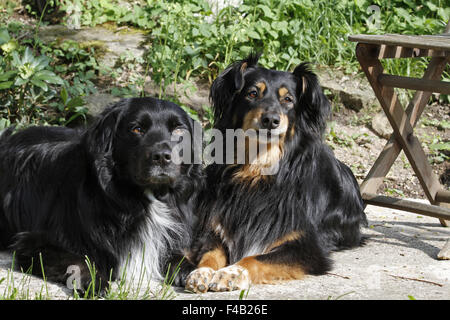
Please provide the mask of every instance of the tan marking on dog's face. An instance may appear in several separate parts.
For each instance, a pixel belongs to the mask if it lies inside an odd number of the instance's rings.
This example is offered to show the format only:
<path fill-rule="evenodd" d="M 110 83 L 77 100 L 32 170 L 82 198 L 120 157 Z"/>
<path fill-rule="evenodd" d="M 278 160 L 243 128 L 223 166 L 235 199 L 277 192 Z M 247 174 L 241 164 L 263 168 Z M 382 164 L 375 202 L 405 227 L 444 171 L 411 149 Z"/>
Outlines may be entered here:
<path fill-rule="evenodd" d="M 287 115 L 283 113 L 283 114 L 280 115 L 280 123 L 279 128 L 286 128 L 286 131 L 289 126 L 289 119 Z M 283 133 L 280 137 L 280 138 L 285 136 L 285 133 Z"/>
<path fill-rule="evenodd" d="M 250 110 L 244 117 L 242 128 L 245 131 L 251 129 L 257 130 L 261 129 L 261 118 L 264 112 L 264 110 L 260 108 L 255 108 L 257 109 Z M 279 128 L 288 128 L 289 124 L 289 119 L 287 115 L 283 113 L 281 114 L 280 115 L 280 123 Z M 282 137 L 283 139 L 286 133 L 282 133 L 281 135 L 280 133 L 280 141 Z"/>
<path fill-rule="evenodd" d="M 233 179 L 245 184 L 250 184 L 250 186 L 254 186 L 260 179 L 266 179 L 271 176 L 264 173 L 278 163 L 283 156 L 286 133 L 279 133 L 278 140 L 265 143 L 261 142 L 266 148 L 259 149 L 255 158 L 250 159 L 249 144 L 251 143 L 248 138 L 246 138 L 245 145 L 245 163 L 240 170 L 233 175 Z M 242 128 L 245 132 L 250 129 L 256 130 L 260 129 L 261 117 L 264 112 L 263 109 L 258 108 L 248 112 L 244 117 Z M 289 117 L 285 114 L 280 114 L 280 128 L 288 128 L 289 124 Z M 260 143 L 258 139 L 258 141 L 258 147 Z M 253 140 L 252 143 L 256 143 Z"/>
<path fill-rule="evenodd" d="M 262 97 L 263 96 L 265 91 L 266 91 L 266 84 L 263 82 L 259 82 L 254 85 L 259 89 L 259 97 Z"/>
<path fill-rule="evenodd" d="M 242 128 L 245 131 L 251 129 L 257 130 L 261 127 L 259 125 L 260 123 L 262 114 L 264 113 L 264 109 L 256 108 L 258 109 L 253 109 L 251 110 L 244 116 Z"/>
<path fill-rule="evenodd" d="M 294 107 L 294 102 L 293 104 L 294 98 L 294 97 L 289 91 L 286 87 L 280 87 L 278 90 L 278 96 L 280 103 L 288 108 L 290 108 Z"/>
<path fill-rule="evenodd" d="M 280 87 L 278 90 L 279 97 L 284 97 L 289 92 L 287 88 L 283 87 Z"/>

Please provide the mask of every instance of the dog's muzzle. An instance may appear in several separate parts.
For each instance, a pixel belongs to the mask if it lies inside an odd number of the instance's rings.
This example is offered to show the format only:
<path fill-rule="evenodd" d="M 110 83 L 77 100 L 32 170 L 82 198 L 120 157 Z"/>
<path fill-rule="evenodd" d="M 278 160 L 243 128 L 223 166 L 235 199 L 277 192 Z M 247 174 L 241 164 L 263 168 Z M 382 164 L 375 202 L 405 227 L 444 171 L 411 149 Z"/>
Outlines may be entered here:
<path fill-rule="evenodd" d="M 172 155 L 172 149 L 169 142 L 161 142 L 155 144 L 145 153 L 145 157 L 141 161 L 141 165 L 140 180 L 145 181 L 144 183 L 161 185 L 164 184 L 172 184 L 179 174 L 179 167 L 173 162 Z"/>

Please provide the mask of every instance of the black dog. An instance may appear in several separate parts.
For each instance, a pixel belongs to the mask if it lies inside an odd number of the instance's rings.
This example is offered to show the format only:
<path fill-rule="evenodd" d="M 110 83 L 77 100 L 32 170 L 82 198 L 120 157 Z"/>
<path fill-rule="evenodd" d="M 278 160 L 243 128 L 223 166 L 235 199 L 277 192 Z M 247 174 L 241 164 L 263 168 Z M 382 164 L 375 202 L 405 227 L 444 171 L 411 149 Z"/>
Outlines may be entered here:
<path fill-rule="evenodd" d="M 279 280 L 300 279 L 305 274 L 322 274 L 331 269 L 330 251 L 361 245 L 360 225 L 367 223 L 358 185 L 350 169 L 335 158 L 331 150 L 324 144 L 322 139 L 330 109 L 329 102 L 323 93 L 316 76 L 305 63 L 296 67 L 293 73 L 265 69 L 257 65 L 259 56 L 252 55 L 246 59 L 230 65 L 213 83 L 210 94 L 213 103 L 215 119 L 215 128 L 222 132 L 225 140 L 229 138 L 225 133 L 227 129 L 253 130 L 253 134 L 246 135 L 245 146 L 245 161 L 241 163 L 212 164 L 207 169 L 207 191 L 200 211 L 203 215 L 204 226 L 199 230 L 198 239 L 190 256 L 198 267 L 187 279 L 186 288 L 194 292 L 233 290 L 247 287 L 250 281 L 254 283 L 269 283 Z M 249 156 L 249 146 L 252 139 L 259 143 L 257 158 Z"/>
<path fill-rule="evenodd" d="M 173 163 L 171 152 L 175 143 L 170 137 L 179 130 L 193 131 L 193 121 L 177 104 L 151 98 L 137 98 L 123 100 L 105 109 L 92 125 L 83 131 L 57 127 L 32 127 L 14 134 L 10 128 L 0 137 L 0 247 L 16 250 L 16 264 L 26 271 L 31 265 L 33 274 L 41 275 L 41 259 L 47 280 L 65 283 L 69 275 L 78 268 L 78 289 L 85 289 L 92 279 L 85 261 L 86 255 L 97 270 L 97 283 L 101 282 L 104 289 L 108 280 L 118 278 L 125 267 L 128 276 L 143 264 L 148 275 L 155 279 L 164 276 L 170 263 L 173 271 L 182 259 L 185 247 L 189 246 L 191 235 L 191 225 L 194 221 L 192 210 L 195 193 L 202 181 L 200 165 Z"/>

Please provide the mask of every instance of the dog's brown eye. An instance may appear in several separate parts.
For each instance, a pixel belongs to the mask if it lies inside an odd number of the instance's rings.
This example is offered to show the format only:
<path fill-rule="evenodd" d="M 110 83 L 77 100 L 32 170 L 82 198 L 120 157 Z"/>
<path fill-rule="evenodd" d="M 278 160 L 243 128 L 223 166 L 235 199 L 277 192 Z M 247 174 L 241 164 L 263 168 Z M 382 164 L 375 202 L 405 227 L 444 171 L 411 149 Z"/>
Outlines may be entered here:
<path fill-rule="evenodd" d="M 289 103 L 293 102 L 292 98 L 288 96 L 286 96 L 285 98 L 284 96 L 284 101 L 288 103 Z"/>
<path fill-rule="evenodd" d="M 248 93 L 247 95 L 248 97 L 253 99 L 257 97 L 258 93 L 256 90 L 253 90 L 249 92 Z"/>
<path fill-rule="evenodd" d="M 131 131 L 136 134 L 144 134 L 144 130 L 140 127 L 134 127 Z"/>

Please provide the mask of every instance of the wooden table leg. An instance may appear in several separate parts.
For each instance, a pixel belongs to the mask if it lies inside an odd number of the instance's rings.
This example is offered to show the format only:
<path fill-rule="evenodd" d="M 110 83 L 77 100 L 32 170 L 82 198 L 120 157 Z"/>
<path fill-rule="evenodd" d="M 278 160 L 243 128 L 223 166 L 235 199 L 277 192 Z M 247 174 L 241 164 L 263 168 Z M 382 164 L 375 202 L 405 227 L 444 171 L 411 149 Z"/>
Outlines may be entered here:
<path fill-rule="evenodd" d="M 390 138 L 361 185 L 361 193 L 368 193 L 375 194 L 395 161 L 402 150 L 400 146 L 396 141 L 395 134 L 393 134 Z M 424 109 L 427 104 L 432 93 L 430 92 L 416 91 L 413 98 L 406 109 L 406 113 L 410 121 L 410 124 L 414 127 L 422 114 Z M 446 65 L 450 58 L 450 57 L 437 57 L 432 58 L 424 74 L 423 79 L 439 80 Z M 439 219 L 443 226 L 449 226 L 450 222 L 443 219 Z"/>
<path fill-rule="evenodd" d="M 390 138 L 366 177 L 361 186 L 361 193 L 376 193 L 380 184 L 382 183 L 384 178 L 387 174 L 401 151 L 401 149 L 395 138 L 395 133 Z M 411 125 L 414 127 L 421 115 L 432 93 L 430 92 L 417 91 L 406 109 L 406 113 L 410 120 Z M 450 57 L 434 57 L 430 62 L 424 74 L 423 79 L 427 79 L 436 80 L 440 79 L 447 62 Z"/>
<path fill-rule="evenodd" d="M 376 167 L 371 169 L 368 182 L 374 176 L 373 183 L 366 183 L 362 191 L 373 190 L 382 180 L 380 176 L 384 177 L 387 173 L 398 155 L 401 149 L 403 149 L 421 183 L 427 197 L 432 204 L 437 204 L 435 197 L 437 192 L 441 187 L 436 175 L 432 171 L 427 158 L 417 138 L 413 133 L 413 127 L 419 118 L 425 105 L 429 98 L 429 94 L 421 93 L 416 94 L 406 113 L 403 109 L 393 88 L 381 85 L 377 80 L 379 75 L 383 73 L 383 68 L 375 53 L 378 50 L 372 45 L 357 44 L 357 57 L 381 105 L 387 116 L 390 123 L 394 130 L 394 136 L 390 140 L 383 151 L 380 159 L 377 160 Z M 446 63 L 447 58 L 443 58 L 446 62 L 435 60 L 428 70 L 426 76 L 431 78 L 438 77 L 439 73 L 436 67 Z"/>

